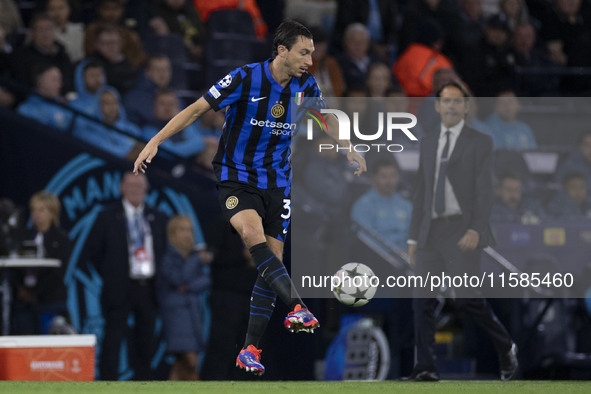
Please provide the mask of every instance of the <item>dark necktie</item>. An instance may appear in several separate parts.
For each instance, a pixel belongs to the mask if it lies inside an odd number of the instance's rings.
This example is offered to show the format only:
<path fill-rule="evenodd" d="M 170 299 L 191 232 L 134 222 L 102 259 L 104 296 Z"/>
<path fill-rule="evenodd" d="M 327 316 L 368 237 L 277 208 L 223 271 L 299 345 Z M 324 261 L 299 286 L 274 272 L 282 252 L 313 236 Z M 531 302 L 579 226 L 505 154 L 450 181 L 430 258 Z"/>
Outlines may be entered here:
<path fill-rule="evenodd" d="M 434 205 L 436 216 L 441 216 L 445 210 L 445 188 L 446 170 L 448 158 L 449 149 L 450 137 L 451 132 L 449 130 L 445 132 L 446 138 L 446 142 L 443 149 L 440 160 L 439 172 L 435 192 L 435 205 Z"/>
<path fill-rule="evenodd" d="M 144 246 L 145 233 L 142 222 L 143 219 L 139 213 L 135 211 L 132 225 L 133 225 L 131 238 L 135 248 L 140 248 Z"/>

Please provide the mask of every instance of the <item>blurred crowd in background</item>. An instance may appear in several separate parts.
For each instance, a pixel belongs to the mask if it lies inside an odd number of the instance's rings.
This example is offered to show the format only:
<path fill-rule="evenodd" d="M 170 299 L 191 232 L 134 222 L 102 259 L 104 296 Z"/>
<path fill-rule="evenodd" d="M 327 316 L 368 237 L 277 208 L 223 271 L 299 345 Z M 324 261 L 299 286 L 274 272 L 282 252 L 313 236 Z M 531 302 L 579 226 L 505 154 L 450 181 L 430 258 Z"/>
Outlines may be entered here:
<path fill-rule="evenodd" d="M 544 110 L 532 105 L 532 97 L 564 97 L 554 105 L 559 109 L 569 108 L 591 92 L 591 2 L 585 0 L 98 0 L 0 0 L 0 105 L 48 126 L 66 138 L 74 138 L 119 158 L 133 160 L 146 141 L 227 72 L 246 63 L 262 61 L 270 57 L 273 31 L 287 17 L 304 23 L 314 34 L 313 74 L 326 97 L 391 98 L 398 111 L 415 113 L 419 120 L 417 135 L 439 131 L 433 96 L 438 87 L 452 80 L 462 83 L 477 97 L 489 97 L 488 106 L 474 100 L 468 123 L 493 138 L 495 152 L 496 198 L 491 222 L 526 225 L 556 222 L 591 223 L 591 128 L 541 129 L 532 121 Z M 321 216 L 326 226 L 304 235 L 304 242 L 321 245 L 327 236 L 350 230 L 353 223 L 378 231 L 392 247 L 406 249 L 414 170 L 390 155 L 368 158 L 369 176 L 354 180 L 343 156 L 335 151 L 321 152 L 302 138 L 297 143 L 299 156 L 294 156 L 300 200 L 294 202 L 294 212 Z M 180 298 L 202 293 L 210 286 L 209 279 L 184 284 L 182 275 L 205 277 L 202 264 L 213 262 L 212 275 L 211 306 L 219 332 L 213 332 L 209 346 L 199 341 L 169 349 L 176 357 L 171 379 L 196 379 L 197 353 L 208 346 L 215 361 L 204 365 L 204 377 L 218 379 L 233 378 L 234 341 L 240 344 L 241 326 L 228 321 L 227 310 L 232 310 L 237 322 L 248 317 L 249 279 L 256 274 L 241 243 L 224 226 L 204 229 L 213 255 L 195 257 L 182 238 L 193 234 L 182 216 L 169 223 L 166 274 L 159 280 L 172 282 Z M 212 178 L 211 163 L 224 122 L 224 113 L 212 111 L 162 145 L 163 150 L 201 175 Z M 37 273 L 25 272 L 16 278 L 15 333 L 39 333 L 47 329 L 31 322 L 31 313 L 56 313 L 65 308 L 66 293 L 56 278 L 51 298 L 38 286 Z M 404 302 L 375 300 L 373 313 L 382 317 L 394 356 L 390 378 L 407 374 L 412 363 L 412 330 L 391 319 L 412 312 Z M 36 194 L 30 201 L 34 227 L 42 234 L 51 229 L 60 242 L 67 243 L 59 229 L 59 202 L 44 194 Z M 546 152 L 555 162 L 551 169 L 539 172 L 525 158 L 527 152 Z M 570 307 L 571 317 L 581 318 L 584 311 Z M 406 142 L 405 150 L 416 151 L 419 145 Z M 186 316 L 200 313 L 196 302 Z M 329 335 L 336 325 L 329 323 L 325 327 Z M 29 308 L 43 299 L 42 308 Z M 169 295 L 161 289 L 161 303 Z M 189 259 L 185 269 L 177 262 Z M 368 108 L 357 108 L 361 117 Z M 555 137 L 565 130 L 569 136 Z M 38 211 L 49 210 L 46 218 Z"/>

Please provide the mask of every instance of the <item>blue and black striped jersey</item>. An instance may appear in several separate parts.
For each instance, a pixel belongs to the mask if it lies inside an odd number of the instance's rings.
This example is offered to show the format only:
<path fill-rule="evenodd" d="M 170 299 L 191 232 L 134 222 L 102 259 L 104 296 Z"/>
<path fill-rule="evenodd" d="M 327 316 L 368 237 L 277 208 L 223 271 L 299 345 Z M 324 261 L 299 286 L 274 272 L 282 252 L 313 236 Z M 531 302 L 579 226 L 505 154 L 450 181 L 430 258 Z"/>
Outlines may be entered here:
<path fill-rule="evenodd" d="M 313 76 L 307 72 L 298 78 L 292 78 L 291 82 L 284 88 L 272 77 L 269 65 L 273 58 L 261 63 L 254 63 L 235 69 L 211 87 L 203 97 L 215 111 L 227 107 L 224 126 L 218 149 L 213 161 L 214 172 L 218 181 L 230 180 L 247 183 L 257 188 L 266 189 L 290 187 L 291 175 L 289 159 L 291 139 L 296 127 L 297 114 L 306 112 L 291 108 L 292 100 L 299 93 L 298 97 L 306 99 L 316 97 L 315 106 L 325 107 L 321 92 Z"/>

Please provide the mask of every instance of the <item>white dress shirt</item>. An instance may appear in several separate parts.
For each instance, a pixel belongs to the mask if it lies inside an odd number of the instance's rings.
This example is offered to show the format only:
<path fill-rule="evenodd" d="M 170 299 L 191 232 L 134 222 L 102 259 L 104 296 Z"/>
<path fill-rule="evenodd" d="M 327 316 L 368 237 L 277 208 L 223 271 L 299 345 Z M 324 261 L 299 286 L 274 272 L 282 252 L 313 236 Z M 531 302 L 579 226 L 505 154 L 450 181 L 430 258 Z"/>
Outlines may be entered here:
<path fill-rule="evenodd" d="M 462 119 L 459 123 L 452 127 L 446 128 L 442 123 L 439 137 L 436 158 L 436 164 L 433 188 L 432 219 L 438 217 L 435 211 L 435 199 L 436 187 L 438 180 L 441 157 L 446 141 L 446 131 L 450 131 L 449 140 L 448 160 L 451 158 L 456 142 L 464 126 L 464 120 Z M 446 177 L 444 186 L 445 202 L 445 208 L 441 215 L 442 217 L 462 214 L 460 207 L 448 177 Z"/>
<path fill-rule="evenodd" d="M 144 204 L 142 204 L 136 208 L 130 202 L 123 198 L 123 205 L 126 218 L 128 239 L 130 274 L 130 279 L 147 279 L 153 277 L 155 273 L 155 265 L 153 245 L 151 230 L 149 224 L 143 214 L 144 210 Z M 136 214 L 139 214 L 144 232 L 144 247 L 149 257 L 149 265 L 139 271 L 133 268 L 138 266 L 135 263 L 136 255 L 136 251 L 130 236 L 130 229 L 134 222 L 134 218 Z"/>

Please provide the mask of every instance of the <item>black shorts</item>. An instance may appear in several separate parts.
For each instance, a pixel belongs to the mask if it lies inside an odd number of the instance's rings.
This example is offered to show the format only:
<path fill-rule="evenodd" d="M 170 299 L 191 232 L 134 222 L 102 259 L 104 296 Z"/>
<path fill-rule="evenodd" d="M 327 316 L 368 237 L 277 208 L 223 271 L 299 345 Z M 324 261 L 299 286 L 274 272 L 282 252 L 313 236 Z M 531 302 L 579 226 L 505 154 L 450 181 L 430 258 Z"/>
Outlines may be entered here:
<path fill-rule="evenodd" d="M 290 222 L 291 210 L 291 206 L 290 193 L 285 188 L 267 189 L 262 189 L 254 187 L 246 183 L 229 181 L 223 181 L 216 184 L 218 191 L 218 197 L 224 218 L 228 221 L 238 212 L 248 209 L 254 209 L 262 219 L 263 226 L 265 234 L 284 242 L 287 234 L 287 229 Z"/>

